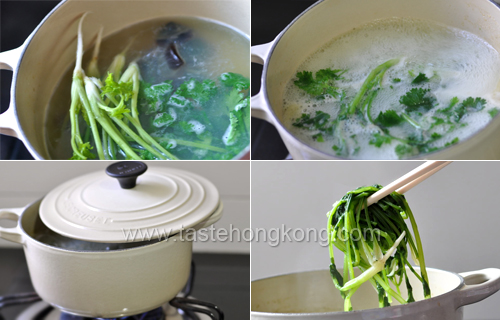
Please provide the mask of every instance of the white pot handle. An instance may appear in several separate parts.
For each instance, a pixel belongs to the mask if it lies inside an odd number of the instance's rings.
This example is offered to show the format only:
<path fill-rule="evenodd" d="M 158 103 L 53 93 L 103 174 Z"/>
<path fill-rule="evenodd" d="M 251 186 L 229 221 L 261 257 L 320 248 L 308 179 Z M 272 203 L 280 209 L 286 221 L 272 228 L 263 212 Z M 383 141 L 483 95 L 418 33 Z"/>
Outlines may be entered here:
<path fill-rule="evenodd" d="M 251 116 L 273 123 L 272 117 L 270 115 L 270 110 L 265 101 L 262 86 L 259 93 L 251 97 Z M 268 58 L 269 52 L 274 42 L 270 42 L 265 44 L 253 46 L 251 48 L 251 61 L 259 64 L 264 65 Z"/>
<path fill-rule="evenodd" d="M 21 215 L 25 208 L 10 208 L 8 209 L 0 209 L 0 219 L 6 219 L 16 221 L 17 223 L 16 227 L 9 228 L 1 227 L 0 225 L 0 238 L 17 243 L 22 244 L 24 243 L 23 239 L 22 232 L 20 225 L 21 221 L 20 220 Z"/>
<path fill-rule="evenodd" d="M 0 115 L 0 134 L 3 134 L 15 137 L 19 137 L 20 130 L 18 124 L 17 119 L 14 112 L 14 108 L 11 101 L 9 108 L 4 113 Z M 0 53 L 0 69 L 13 71 L 16 69 L 21 57 L 24 47 L 22 46 L 15 49 L 3 52 Z"/>
<path fill-rule="evenodd" d="M 466 283 L 466 285 L 460 289 L 457 304 L 457 308 L 466 305 L 478 302 L 486 298 L 500 290 L 500 269 L 492 268 L 476 271 L 460 273 L 459 275 L 463 277 Z"/>
<path fill-rule="evenodd" d="M 197 230 L 208 227 L 213 224 L 217 222 L 222 217 L 223 207 L 223 203 L 221 202 L 220 201 L 219 206 L 215 212 L 206 220 L 193 227 L 193 229 Z"/>

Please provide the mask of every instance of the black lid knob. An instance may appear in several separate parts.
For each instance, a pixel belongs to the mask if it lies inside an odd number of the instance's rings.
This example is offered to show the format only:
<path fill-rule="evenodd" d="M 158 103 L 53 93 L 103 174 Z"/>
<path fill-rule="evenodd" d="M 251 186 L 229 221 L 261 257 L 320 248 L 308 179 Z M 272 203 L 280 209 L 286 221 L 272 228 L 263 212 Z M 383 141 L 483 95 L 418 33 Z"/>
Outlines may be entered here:
<path fill-rule="evenodd" d="M 123 189 L 130 189 L 136 187 L 136 181 L 138 176 L 142 174 L 147 171 L 147 166 L 145 163 L 137 161 L 122 161 L 110 165 L 106 168 L 106 172 L 110 177 L 117 178 L 120 184 Z"/>

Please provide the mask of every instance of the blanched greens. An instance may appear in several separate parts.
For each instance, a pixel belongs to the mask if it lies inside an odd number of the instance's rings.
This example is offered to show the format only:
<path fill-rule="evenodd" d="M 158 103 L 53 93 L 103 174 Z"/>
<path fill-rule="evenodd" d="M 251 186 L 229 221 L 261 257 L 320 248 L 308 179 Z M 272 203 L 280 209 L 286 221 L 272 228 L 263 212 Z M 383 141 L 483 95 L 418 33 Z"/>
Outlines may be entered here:
<path fill-rule="evenodd" d="M 367 187 L 362 187 L 349 192 L 340 200 L 335 203 L 332 210 L 327 213 L 328 219 L 329 250 L 331 263 L 330 272 L 334 284 L 339 290 L 345 302 L 344 311 L 352 311 L 351 297 L 364 282 L 369 281 L 378 293 L 380 307 L 390 306 L 392 298 L 403 304 L 415 301 L 412 293 L 413 289 L 408 279 L 407 273 L 411 272 L 421 281 L 425 298 L 430 298 L 431 294 L 419 232 L 412 212 L 404 196 L 394 192 L 384 198 L 377 203 L 367 207 L 367 198 L 382 188 L 379 184 Z M 344 253 L 343 274 L 338 271 L 334 255 L 333 245 Z M 416 264 L 420 266 L 420 274 L 412 267 L 409 261 L 409 251 Z M 407 287 L 408 295 L 407 300 L 402 297 L 400 288 L 403 284 Z M 414 237 L 405 223 L 405 218 L 410 220 Z M 356 277 L 354 271 L 355 266 L 363 272 Z M 391 288 L 391 283 L 396 289 Z"/>
<path fill-rule="evenodd" d="M 434 91 L 439 89 L 440 76 L 436 72 L 430 79 L 423 73 L 415 75 L 412 70 L 408 71 L 409 77 L 405 79 L 396 78 L 383 82 L 386 72 L 400 63 L 402 59 L 391 59 L 374 68 L 367 76 L 359 89 L 353 90 L 352 85 L 345 78 L 349 76 L 348 70 L 340 70 L 322 69 L 316 72 L 316 77 L 309 71 L 297 72 L 294 85 L 309 95 L 316 105 L 321 105 L 325 100 L 334 101 L 338 106 L 338 110 L 332 110 L 331 114 L 317 109 L 314 113 L 304 112 L 291 124 L 295 127 L 311 131 L 311 138 L 318 142 L 329 143 L 335 154 L 344 157 L 356 157 L 360 149 L 368 147 L 357 142 L 362 134 L 368 145 L 381 148 L 391 144 L 396 156 L 401 159 L 424 153 L 429 153 L 459 142 L 456 132 L 461 128 L 467 127 L 468 123 L 464 119 L 465 115 L 476 113 L 484 109 L 487 103 L 486 99 L 469 97 L 462 101 L 454 96 L 446 106 L 439 106 Z M 397 101 L 390 100 L 386 97 L 393 95 L 395 86 L 407 86 L 411 87 L 404 95 L 396 97 Z M 386 105 L 377 115 L 372 109 L 376 102 L 382 103 Z M 490 108 L 488 112 L 492 119 L 499 111 L 495 108 Z M 385 93 L 385 97 L 380 100 L 381 93 Z"/>

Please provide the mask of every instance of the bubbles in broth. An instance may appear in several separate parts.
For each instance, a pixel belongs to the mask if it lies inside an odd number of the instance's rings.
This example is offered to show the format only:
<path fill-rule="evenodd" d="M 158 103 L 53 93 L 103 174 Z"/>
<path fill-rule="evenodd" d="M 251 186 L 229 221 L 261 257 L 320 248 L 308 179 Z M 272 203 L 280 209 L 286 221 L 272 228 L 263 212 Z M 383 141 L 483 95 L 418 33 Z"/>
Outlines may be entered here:
<path fill-rule="evenodd" d="M 227 74 L 236 74 L 243 81 L 248 81 L 249 73 L 249 38 L 237 31 L 219 23 L 197 18 L 179 18 L 157 19 L 130 26 L 102 40 L 99 56 L 99 66 L 102 83 L 106 77 L 106 71 L 115 56 L 124 50 L 130 43 L 130 47 L 126 52 L 125 70 L 130 62 L 136 61 L 140 69 L 141 81 L 138 106 L 141 125 L 154 139 L 179 159 L 232 159 L 249 148 L 249 133 L 241 118 L 232 122 L 230 103 L 237 104 L 239 98 L 246 103 L 248 88 L 240 89 L 238 95 L 234 94 L 234 89 L 221 80 Z M 70 159 L 73 153 L 70 142 L 71 136 L 69 116 L 73 64 L 64 75 L 50 100 L 46 118 L 45 133 L 46 146 L 51 159 Z M 131 142 L 131 147 L 144 159 L 156 159 L 139 145 Z M 223 138 L 227 130 L 235 124 L 240 125 L 233 140 L 229 143 Z M 185 93 L 188 98 L 188 104 L 176 105 L 175 94 Z M 86 48 L 83 64 L 84 70 L 91 57 L 93 48 Z M 238 115 L 249 119 L 249 105 L 243 105 L 239 108 L 244 110 Z M 160 95 L 154 90 L 161 86 L 170 86 L 171 90 Z M 118 151 L 115 155 L 116 159 L 126 159 L 125 153 Z M 158 99 L 152 107 L 150 102 L 153 92 Z M 82 120 L 79 125 L 86 127 Z M 210 89 L 210 96 L 206 91 Z"/>
<path fill-rule="evenodd" d="M 295 76 L 287 84 L 283 100 L 284 105 L 283 122 L 292 134 L 307 144 L 326 153 L 352 159 L 401 159 L 435 151 L 463 141 L 487 125 L 500 109 L 500 97 L 497 88 L 500 78 L 500 57 L 498 52 L 484 40 L 468 32 L 429 21 L 413 19 L 392 18 L 373 22 L 355 29 L 331 41 L 319 49 L 300 65 Z M 330 85 L 336 88 L 328 94 L 318 89 L 322 81 L 330 81 Z M 330 71 L 316 72 L 329 67 Z M 311 74 L 297 74 L 304 71 Z"/>

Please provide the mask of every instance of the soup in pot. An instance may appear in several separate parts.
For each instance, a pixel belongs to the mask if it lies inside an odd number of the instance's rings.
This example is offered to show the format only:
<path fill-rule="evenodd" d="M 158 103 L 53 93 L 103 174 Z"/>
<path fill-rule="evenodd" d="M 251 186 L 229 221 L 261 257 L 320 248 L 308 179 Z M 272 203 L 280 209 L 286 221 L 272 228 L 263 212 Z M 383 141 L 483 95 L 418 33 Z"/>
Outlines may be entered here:
<path fill-rule="evenodd" d="M 379 20 L 364 25 L 330 41 L 304 61 L 287 85 L 283 100 L 284 106 L 283 121 L 288 130 L 301 141 L 325 153 L 351 159 L 403 159 L 443 149 L 466 139 L 486 126 L 500 110 L 500 94 L 498 88 L 500 77 L 500 55 L 491 45 L 474 34 L 430 21 L 401 18 Z"/>

